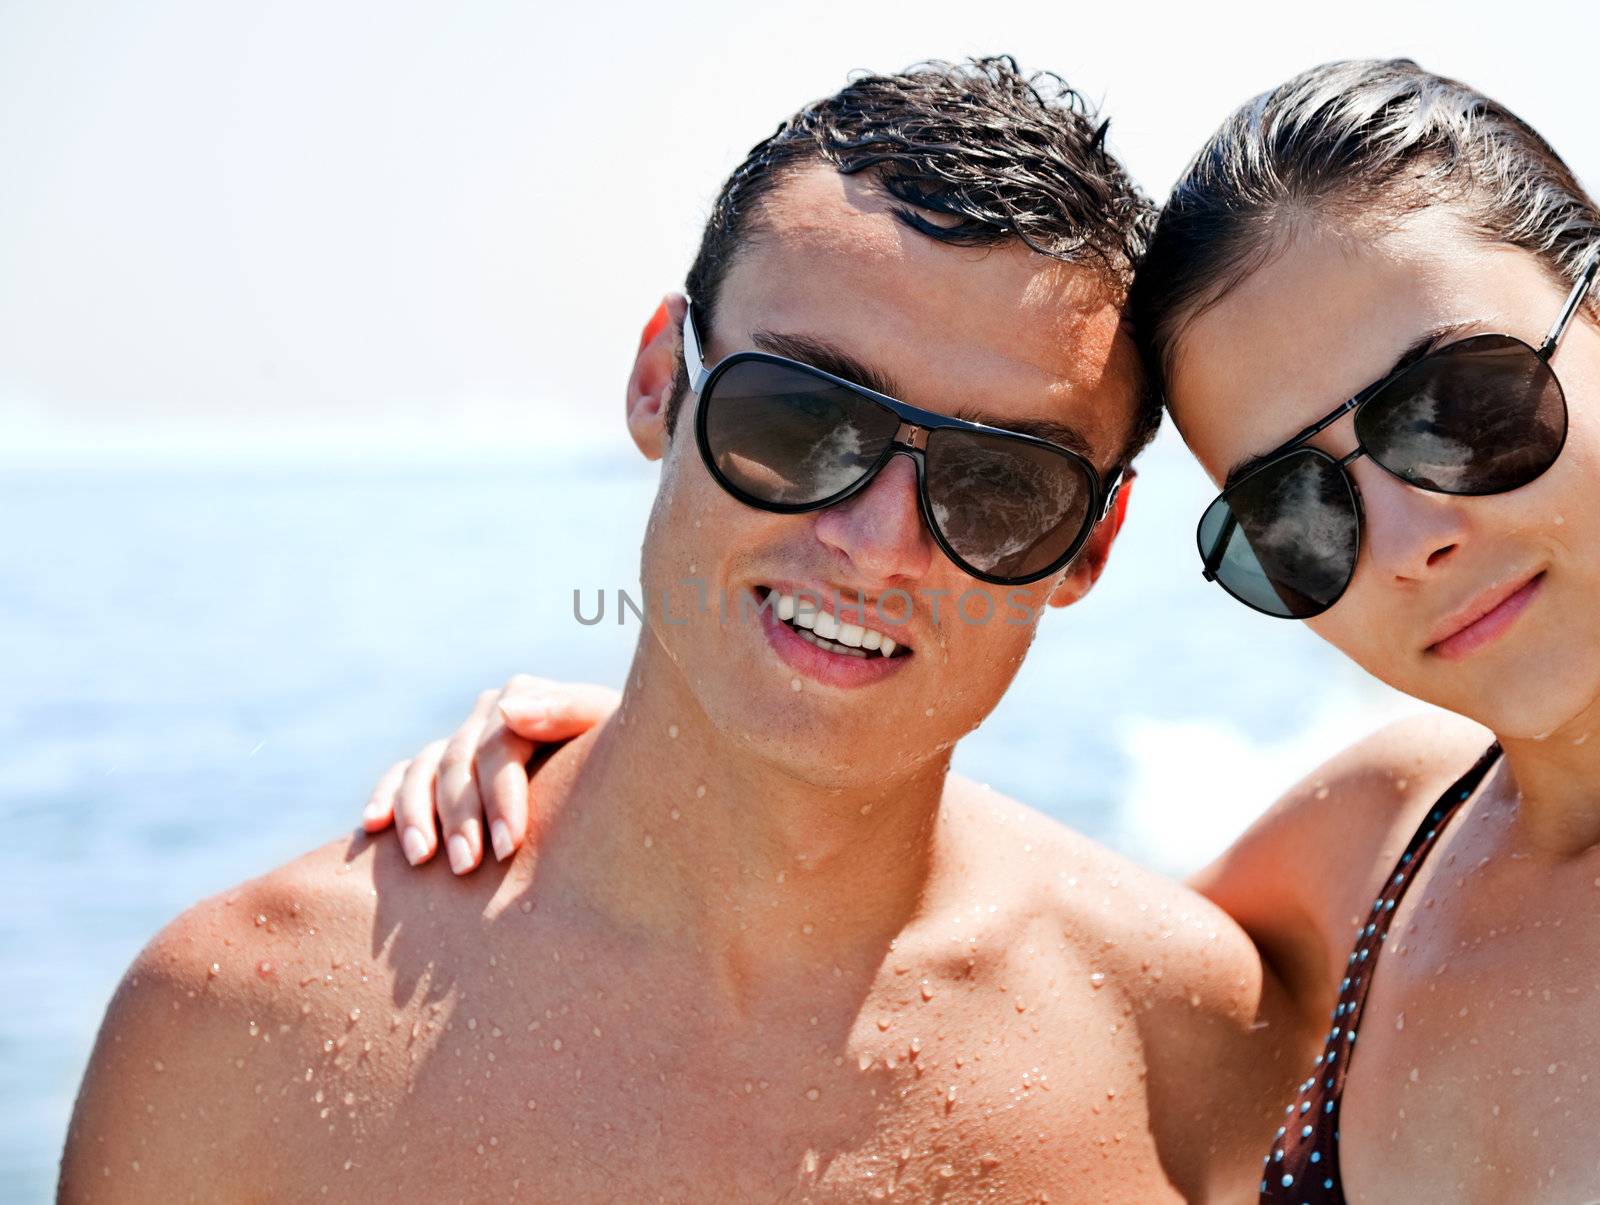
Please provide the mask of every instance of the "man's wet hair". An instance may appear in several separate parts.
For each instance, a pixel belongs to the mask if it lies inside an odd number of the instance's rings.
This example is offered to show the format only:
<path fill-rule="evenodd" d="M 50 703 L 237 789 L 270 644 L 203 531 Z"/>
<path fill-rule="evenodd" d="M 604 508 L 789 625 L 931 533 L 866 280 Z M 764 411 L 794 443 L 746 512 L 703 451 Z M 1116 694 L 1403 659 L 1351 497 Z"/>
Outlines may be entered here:
<path fill-rule="evenodd" d="M 839 91 L 800 110 L 754 147 L 721 187 L 686 282 L 704 339 L 715 326 L 720 289 L 741 248 L 760 233 L 765 199 L 797 171 L 821 162 L 848 176 L 867 172 L 898 203 L 893 214 L 903 225 L 933 240 L 960 246 L 994 246 L 1017 240 L 1041 255 L 1097 269 L 1116 304 L 1122 304 L 1154 224 L 1154 208 L 1105 144 L 1108 124 L 1084 97 L 1051 72 L 1024 74 L 1010 55 L 953 63 L 927 62 L 893 75 L 860 74 Z M 1137 382 L 1138 413 L 1117 466 L 1125 465 L 1153 436 L 1162 418 L 1158 399 L 1142 380 Z M 688 384 L 681 360 L 666 411 L 667 430 L 673 431 Z"/>

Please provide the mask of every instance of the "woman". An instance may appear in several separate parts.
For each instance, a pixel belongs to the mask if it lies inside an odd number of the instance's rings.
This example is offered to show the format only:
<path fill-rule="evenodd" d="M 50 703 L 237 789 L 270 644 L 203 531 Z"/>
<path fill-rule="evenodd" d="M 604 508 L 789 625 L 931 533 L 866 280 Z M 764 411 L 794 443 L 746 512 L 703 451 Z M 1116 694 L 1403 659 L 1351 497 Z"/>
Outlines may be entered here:
<path fill-rule="evenodd" d="M 1266 1159 L 1263 1200 L 1588 1200 L 1600 1195 L 1592 1116 L 1600 1097 L 1600 1042 L 1587 1022 L 1600 1002 L 1600 936 L 1587 921 L 1600 892 L 1600 667 L 1600 330 L 1588 292 L 1600 246 L 1600 214 L 1552 149 L 1524 123 L 1474 90 L 1401 61 L 1326 64 L 1246 104 L 1211 139 L 1174 189 L 1134 288 L 1134 317 L 1180 433 L 1223 491 L 1198 528 L 1206 574 L 1257 611 L 1301 620 L 1381 680 L 1489 728 L 1408 726 L 1342 756 L 1289 795 L 1202 876 L 1201 886 L 1237 917 L 1280 971 L 1332 1014 L 1328 1040 Z M 496 855 L 507 856 L 525 825 L 521 765 L 533 745 L 579 732 L 609 709 L 610 693 L 583 687 L 536 711 L 523 702 L 540 684 L 514 680 L 501 708 L 516 735 L 497 725 L 495 693 L 482 697 L 439 781 L 440 810 L 478 823 L 473 748 Z M 365 814 L 369 829 L 388 824 L 398 796 L 409 813 L 430 806 L 444 742 L 386 774 Z"/>
<path fill-rule="evenodd" d="M 1248 606 L 1299 620 L 1389 685 L 1486 725 L 1495 742 L 1421 818 L 1381 889 L 1365 898 L 1356 947 L 1346 955 L 1328 1042 L 1267 1159 L 1263 1199 L 1299 1202 L 1375 1199 L 1591 1200 L 1600 1181 L 1592 1145 L 1600 1053 L 1583 1022 L 1600 999 L 1591 969 L 1600 946 L 1587 922 L 1600 880 L 1600 703 L 1600 334 L 1589 299 L 1600 242 L 1600 213 L 1555 153 L 1531 128 L 1481 94 L 1404 62 L 1332 64 L 1310 71 L 1243 107 L 1214 135 L 1173 191 L 1135 288 L 1135 319 L 1179 430 L 1212 477 L 1227 487 L 1198 528 L 1206 572 Z"/>

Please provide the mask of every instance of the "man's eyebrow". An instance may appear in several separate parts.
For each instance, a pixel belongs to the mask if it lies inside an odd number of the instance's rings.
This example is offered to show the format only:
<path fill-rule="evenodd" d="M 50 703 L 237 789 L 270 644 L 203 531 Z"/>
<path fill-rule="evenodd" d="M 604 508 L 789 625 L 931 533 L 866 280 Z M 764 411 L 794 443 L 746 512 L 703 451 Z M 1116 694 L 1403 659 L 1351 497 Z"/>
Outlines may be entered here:
<path fill-rule="evenodd" d="M 995 427 L 1008 431 L 1032 436 L 1058 445 L 1076 453 L 1093 463 L 1098 463 L 1095 451 L 1087 438 L 1076 427 L 1054 420 L 994 416 L 969 407 L 962 407 L 951 411 L 951 417 Z"/>
<path fill-rule="evenodd" d="M 1356 394 L 1393 377 L 1434 351 L 1444 342 L 1462 331 L 1481 324 L 1474 321 L 1461 321 L 1440 326 L 1422 335 L 1406 347 L 1392 365 Z M 1267 452 L 1242 459 L 1229 469 L 1224 482 L 1225 489 L 1263 464 L 1273 459 L 1289 445 L 1302 438 L 1303 431 Z"/>
<path fill-rule="evenodd" d="M 831 343 L 809 336 L 758 329 L 752 333 L 752 341 L 761 350 L 803 363 L 871 390 L 897 398 L 901 396 L 892 379 L 886 374 L 867 365 Z"/>
<path fill-rule="evenodd" d="M 904 401 L 905 395 L 888 375 L 865 364 L 831 343 L 809 336 L 762 330 L 752 333 L 752 342 L 763 351 L 793 359 L 879 393 Z M 960 407 L 948 411 L 950 417 L 1036 437 L 1066 448 L 1094 462 L 1095 454 L 1090 443 L 1076 427 L 1054 420 L 995 416 L 971 407 Z"/>

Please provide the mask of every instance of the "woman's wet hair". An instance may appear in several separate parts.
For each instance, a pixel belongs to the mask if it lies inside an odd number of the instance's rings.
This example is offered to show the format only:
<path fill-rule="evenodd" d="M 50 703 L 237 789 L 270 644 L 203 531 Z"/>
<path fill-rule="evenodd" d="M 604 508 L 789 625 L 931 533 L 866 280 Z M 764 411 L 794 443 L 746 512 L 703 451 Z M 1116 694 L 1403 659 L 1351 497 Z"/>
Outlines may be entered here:
<path fill-rule="evenodd" d="M 705 338 L 714 326 L 721 285 L 740 250 L 763 232 L 764 200 L 797 170 L 823 163 L 846 175 L 868 174 L 898 202 L 895 215 L 905 226 L 928 238 L 957 245 L 994 246 L 1017 240 L 1040 254 L 1097 269 L 1120 305 L 1154 222 L 1154 207 L 1104 143 L 1108 124 L 1084 97 L 1051 72 L 1025 74 L 1009 55 L 953 63 L 927 62 L 893 75 L 859 74 L 841 90 L 798 111 L 755 147 L 719 190 L 686 282 Z M 1120 463 L 1125 464 L 1154 434 L 1162 418 L 1159 398 L 1140 381 L 1138 415 Z M 665 414 L 671 432 L 688 385 L 681 363 Z"/>
<path fill-rule="evenodd" d="M 1472 231 L 1488 242 L 1521 248 L 1537 256 L 1556 279 L 1572 280 L 1587 249 L 1600 235 L 1600 211 L 1559 156 L 1539 134 L 1509 110 L 1468 85 L 1430 73 L 1408 59 L 1331 62 L 1314 68 L 1251 100 L 1230 116 L 1185 169 L 1162 212 L 1133 286 L 1130 307 L 1152 381 L 1165 381 L 1186 326 L 1291 243 L 1298 232 L 1316 223 L 1354 231 L 1379 231 L 1426 206 L 1443 203 L 1455 207 Z"/>

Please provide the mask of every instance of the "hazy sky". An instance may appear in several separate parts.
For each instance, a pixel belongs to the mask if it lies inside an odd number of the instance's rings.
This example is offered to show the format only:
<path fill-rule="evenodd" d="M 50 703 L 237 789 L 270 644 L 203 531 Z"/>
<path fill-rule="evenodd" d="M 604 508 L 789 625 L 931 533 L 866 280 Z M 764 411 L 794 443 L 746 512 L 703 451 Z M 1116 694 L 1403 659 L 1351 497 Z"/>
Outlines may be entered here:
<path fill-rule="evenodd" d="M 540 438 L 539 423 L 613 431 L 637 331 L 662 292 L 679 284 L 710 197 L 741 153 L 802 102 L 835 89 L 851 68 L 896 69 L 918 59 L 1009 50 L 1027 66 L 1058 69 L 1112 115 L 1112 143 L 1157 197 L 1230 107 L 1300 68 L 1328 58 L 1403 53 L 1481 86 L 1534 122 L 1592 185 L 1600 175 L 1600 130 L 1592 88 L 1600 20 L 1591 4 L 1122 4 L 605 4 L 455 3 L 0 0 L 0 441 L 12 449 L 84 442 L 362 438 L 511 444 Z"/>

